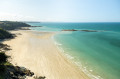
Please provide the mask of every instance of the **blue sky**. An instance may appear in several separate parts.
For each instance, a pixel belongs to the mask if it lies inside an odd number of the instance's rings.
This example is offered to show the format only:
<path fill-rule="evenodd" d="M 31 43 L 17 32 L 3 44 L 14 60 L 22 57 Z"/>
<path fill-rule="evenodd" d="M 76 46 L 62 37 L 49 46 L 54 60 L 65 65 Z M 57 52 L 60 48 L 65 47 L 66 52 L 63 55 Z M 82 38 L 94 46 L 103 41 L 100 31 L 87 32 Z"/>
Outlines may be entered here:
<path fill-rule="evenodd" d="M 0 20 L 4 20 L 25 21 L 34 21 L 51 22 L 120 22 L 120 0 L 0 0 Z"/>

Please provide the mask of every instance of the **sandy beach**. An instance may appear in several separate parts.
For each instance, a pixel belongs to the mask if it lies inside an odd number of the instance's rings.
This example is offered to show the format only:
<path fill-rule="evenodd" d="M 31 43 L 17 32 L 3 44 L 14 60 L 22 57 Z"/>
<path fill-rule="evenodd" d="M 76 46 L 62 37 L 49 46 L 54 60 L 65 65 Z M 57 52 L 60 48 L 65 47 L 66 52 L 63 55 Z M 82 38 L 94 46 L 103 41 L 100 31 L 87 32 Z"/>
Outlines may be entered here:
<path fill-rule="evenodd" d="M 43 32 L 27 31 L 28 30 L 24 31 L 24 30 L 22 31 L 13 31 L 13 33 L 18 33 L 17 37 L 14 39 L 6 41 L 3 43 L 10 45 L 12 50 L 7 52 L 11 57 L 12 58 L 11 61 L 14 65 L 22 66 L 27 68 L 34 72 L 37 76 L 45 76 L 46 78 L 47 79 L 89 79 L 87 75 L 84 73 L 75 65 L 60 52 L 55 45 L 52 39 L 50 38 L 55 34 L 53 33 L 47 32 Z"/>

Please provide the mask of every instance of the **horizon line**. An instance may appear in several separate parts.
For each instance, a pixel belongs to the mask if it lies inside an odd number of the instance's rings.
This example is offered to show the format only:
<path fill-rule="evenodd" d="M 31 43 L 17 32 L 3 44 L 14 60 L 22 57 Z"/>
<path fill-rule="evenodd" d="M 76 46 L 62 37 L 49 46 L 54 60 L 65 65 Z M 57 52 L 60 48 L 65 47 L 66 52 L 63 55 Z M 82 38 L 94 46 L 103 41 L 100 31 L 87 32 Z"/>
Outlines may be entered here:
<path fill-rule="evenodd" d="M 12 21 L 25 22 L 52 22 L 65 23 L 94 23 L 92 22 L 97 23 L 101 23 L 114 22 L 120 22 L 120 21 L 103 21 L 105 22 L 101 21 L 90 21 L 84 22 L 86 21 L 81 22 L 83 21 L 78 22 L 74 22 L 66 21 L 26 21 L 14 20 L 0 20 L 1 21 Z"/>

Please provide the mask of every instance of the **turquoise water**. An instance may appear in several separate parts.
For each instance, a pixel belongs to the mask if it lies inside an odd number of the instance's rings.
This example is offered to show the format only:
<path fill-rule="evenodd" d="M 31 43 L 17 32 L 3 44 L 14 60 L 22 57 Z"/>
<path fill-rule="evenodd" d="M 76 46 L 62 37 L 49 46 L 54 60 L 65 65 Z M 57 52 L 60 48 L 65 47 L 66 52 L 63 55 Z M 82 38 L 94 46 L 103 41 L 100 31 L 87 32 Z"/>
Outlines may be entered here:
<path fill-rule="evenodd" d="M 44 26 L 42 27 L 35 27 L 31 28 L 32 30 L 41 31 L 53 31 L 59 33 L 54 36 L 55 41 L 58 43 L 58 47 L 64 50 L 64 54 L 69 58 L 74 61 L 74 63 L 78 65 L 83 71 L 94 79 L 102 79 L 100 78 L 107 79 L 120 79 L 120 23 L 29 23 L 27 24 L 39 26 Z M 72 32 L 62 32 L 60 31 L 64 29 L 76 29 L 93 30 L 97 30 L 100 32 L 82 32 L 78 31 Z"/>

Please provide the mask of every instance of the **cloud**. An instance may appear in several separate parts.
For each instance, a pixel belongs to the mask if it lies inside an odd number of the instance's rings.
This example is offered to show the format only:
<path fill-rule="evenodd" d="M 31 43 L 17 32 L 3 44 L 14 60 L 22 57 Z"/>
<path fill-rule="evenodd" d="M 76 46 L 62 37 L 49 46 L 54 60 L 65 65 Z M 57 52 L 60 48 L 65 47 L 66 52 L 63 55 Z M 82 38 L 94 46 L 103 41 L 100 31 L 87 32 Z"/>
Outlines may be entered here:
<path fill-rule="evenodd" d="M 33 17 L 31 16 L 27 16 L 19 14 L 7 13 L 2 13 L 4 12 L 1 13 L 0 11 L 0 19 L 1 21 L 5 20 L 16 21 L 38 21 L 38 18 Z"/>

